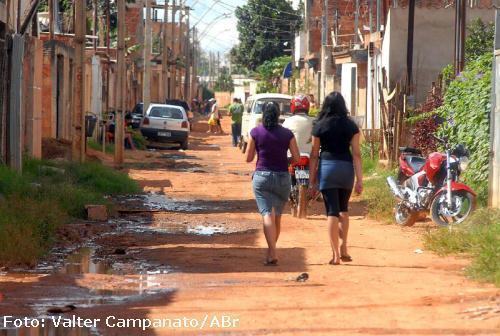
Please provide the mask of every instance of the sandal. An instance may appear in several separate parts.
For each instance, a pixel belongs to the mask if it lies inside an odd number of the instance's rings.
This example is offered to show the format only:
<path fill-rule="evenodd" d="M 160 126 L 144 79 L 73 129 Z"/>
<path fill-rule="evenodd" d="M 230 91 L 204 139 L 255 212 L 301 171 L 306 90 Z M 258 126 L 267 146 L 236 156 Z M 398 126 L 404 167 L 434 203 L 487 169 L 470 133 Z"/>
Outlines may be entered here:
<path fill-rule="evenodd" d="M 334 259 L 333 259 L 328 263 L 331 265 L 340 265 L 340 262 L 334 262 Z"/>
<path fill-rule="evenodd" d="M 264 262 L 264 266 L 277 266 L 278 264 L 278 259 L 273 259 L 271 260 L 267 260 Z"/>
<path fill-rule="evenodd" d="M 340 259 L 344 262 L 352 262 L 353 260 L 351 256 L 349 255 L 342 255 Z"/>

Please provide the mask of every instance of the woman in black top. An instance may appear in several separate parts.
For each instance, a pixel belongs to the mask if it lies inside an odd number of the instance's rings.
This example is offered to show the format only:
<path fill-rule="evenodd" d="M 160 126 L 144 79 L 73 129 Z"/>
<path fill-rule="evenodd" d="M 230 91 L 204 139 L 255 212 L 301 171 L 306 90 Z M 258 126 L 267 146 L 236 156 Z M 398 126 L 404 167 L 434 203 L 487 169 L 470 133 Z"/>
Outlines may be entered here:
<path fill-rule="evenodd" d="M 323 195 L 328 221 L 333 258 L 329 264 L 336 265 L 340 264 L 340 260 L 347 262 L 352 260 L 347 251 L 347 241 L 349 226 L 348 203 L 354 186 L 357 194 L 362 192 L 363 187 L 362 178 L 362 164 L 360 148 L 360 136 L 358 127 L 348 116 L 348 112 L 344 99 L 340 93 L 334 91 L 326 97 L 313 130 L 313 146 L 310 163 L 310 184 L 314 187 L 319 179 L 319 188 Z M 340 223 L 340 236 L 342 244 L 339 248 L 339 221 Z"/>

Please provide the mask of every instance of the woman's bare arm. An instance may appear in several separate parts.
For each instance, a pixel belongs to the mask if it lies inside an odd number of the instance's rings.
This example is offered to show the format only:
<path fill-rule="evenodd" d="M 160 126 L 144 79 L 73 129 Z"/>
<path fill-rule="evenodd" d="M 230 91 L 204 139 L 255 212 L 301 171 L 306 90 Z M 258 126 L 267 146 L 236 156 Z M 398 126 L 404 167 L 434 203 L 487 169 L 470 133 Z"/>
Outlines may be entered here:
<path fill-rule="evenodd" d="M 356 182 L 355 189 L 356 193 L 361 194 L 363 190 L 363 182 L 362 163 L 362 159 L 360 147 L 360 134 L 358 133 L 352 138 L 351 143 L 352 152 L 353 156 L 353 160 L 356 178 Z"/>
<path fill-rule="evenodd" d="M 300 160 L 300 153 L 297 142 L 295 137 L 293 137 L 290 141 L 289 147 L 292 157 L 292 163 L 295 164 L 299 162 Z"/>
<path fill-rule="evenodd" d="M 310 174 L 310 186 L 314 188 L 316 186 L 317 180 L 316 182 L 317 176 L 319 159 L 320 143 L 320 139 L 317 137 L 313 136 L 312 139 L 312 149 L 310 155 L 310 168 L 309 166 Z"/>
<path fill-rule="evenodd" d="M 255 142 L 252 137 L 249 137 L 249 140 L 247 149 L 246 162 L 250 163 L 251 162 L 254 160 L 256 153 L 256 149 Z"/>

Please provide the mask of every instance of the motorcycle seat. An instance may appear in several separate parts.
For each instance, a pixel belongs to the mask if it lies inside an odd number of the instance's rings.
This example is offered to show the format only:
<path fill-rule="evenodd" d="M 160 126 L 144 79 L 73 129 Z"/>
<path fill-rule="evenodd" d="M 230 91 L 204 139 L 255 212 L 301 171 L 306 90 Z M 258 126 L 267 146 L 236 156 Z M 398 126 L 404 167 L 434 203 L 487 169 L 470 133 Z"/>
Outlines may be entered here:
<path fill-rule="evenodd" d="M 399 147 L 400 152 L 405 153 L 413 154 L 422 155 L 422 151 L 418 149 L 410 147 Z"/>
<path fill-rule="evenodd" d="M 420 171 L 423 167 L 424 166 L 426 161 L 425 158 L 418 156 L 407 156 L 406 155 L 405 160 L 412 169 L 414 173 L 416 173 Z"/>

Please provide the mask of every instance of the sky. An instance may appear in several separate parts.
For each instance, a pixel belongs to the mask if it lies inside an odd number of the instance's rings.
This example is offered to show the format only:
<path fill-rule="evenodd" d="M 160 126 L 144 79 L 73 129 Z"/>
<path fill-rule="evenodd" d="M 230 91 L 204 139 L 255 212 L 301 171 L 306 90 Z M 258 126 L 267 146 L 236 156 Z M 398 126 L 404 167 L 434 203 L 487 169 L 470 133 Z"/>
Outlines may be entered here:
<path fill-rule="evenodd" d="M 227 53 L 234 45 L 238 43 L 237 20 L 235 16 L 235 11 L 236 7 L 246 4 L 247 0 L 187 0 L 187 5 L 193 9 L 191 13 L 191 25 L 195 24 L 198 29 L 201 46 L 204 51 L 208 51 L 219 52 L 223 54 Z M 157 4 L 163 4 L 163 0 L 158 0 Z M 293 0 L 295 6 L 300 0 Z"/>

